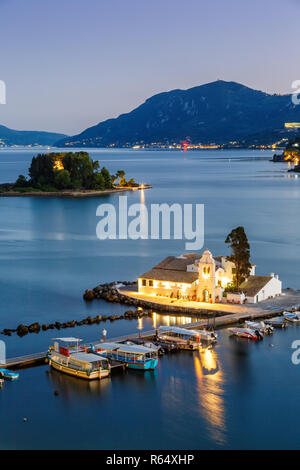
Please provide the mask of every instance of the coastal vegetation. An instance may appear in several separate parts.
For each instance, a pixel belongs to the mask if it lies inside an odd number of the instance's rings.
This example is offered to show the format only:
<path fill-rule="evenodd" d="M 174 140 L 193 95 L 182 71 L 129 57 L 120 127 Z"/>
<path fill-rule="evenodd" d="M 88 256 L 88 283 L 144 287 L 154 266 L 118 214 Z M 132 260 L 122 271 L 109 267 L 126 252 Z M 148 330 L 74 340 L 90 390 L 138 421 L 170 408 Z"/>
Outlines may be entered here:
<path fill-rule="evenodd" d="M 111 174 L 107 168 L 103 167 L 101 168 L 98 160 L 92 160 L 88 152 L 81 151 L 79 152 L 66 152 L 39 154 L 32 158 L 31 164 L 28 171 L 29 177 L 27 178 L 23 175 L 19 175 L 15 183 L 1 185 L 0 192 L 11 191 L 24 193 L 45 192 L 55 192 L 67 190 L 78 191 L 78 190 L 93 191 L 112 190 L 120 188 L 131 188 L 138 187 L 133 178 L 125 180 L 125 170 L 118 170 L 116 174 Z"/>

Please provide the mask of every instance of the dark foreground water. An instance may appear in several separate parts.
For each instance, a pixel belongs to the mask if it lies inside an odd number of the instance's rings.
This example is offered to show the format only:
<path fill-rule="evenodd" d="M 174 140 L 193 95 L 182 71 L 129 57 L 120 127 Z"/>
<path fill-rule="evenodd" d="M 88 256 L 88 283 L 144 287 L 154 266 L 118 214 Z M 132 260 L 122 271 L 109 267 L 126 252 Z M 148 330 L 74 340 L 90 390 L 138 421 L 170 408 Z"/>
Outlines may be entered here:
<path fill-rule="evenodd" d="M 220 341 L 212 351 L 175 353 L 162 356 L 157 371 L 142 373 L 131 371 L 115 375 L 100 382 L 87 383 L 51 370 L 46 366 L 23 370 L 18 382 L 5 384 L 4 390 L 0 390 L 0 448 L 64 448 L 151 449 L 199 449 L 232 448 L 236 449 L 287 448 L 299 448 L 299 367 L 291 363 L 291 342 L 300 337 L 300 328 L 291 327 L 286 331 L 279 331 L 257 344 L 228 337 L 226 331 L 220 332 Z M 59 395 L 55 396 L 53 391 L 58 391 Z M 28 422 L 23 422 L 24 417 L 28 418 Z"/>
<path fill-rule="evenodd" d="M 6 383 L 0 394 L 0 448 L 285 448 L 299 448 L 298 414 L 299 368 L 291 363 L 291 343 L 300 337 L 300 328 L 292 327 L 285 331 L 276 331 L 274 335 L 257 344 L 229 339 L 226 331 L 221 331 L 218 344 L 212 352 L 171 354 L 163 357 L 157 371 L 144 374 L 130 371 L 97 383 L 86 383 L 59 374 L 44 367 L 22 370 L 18 382 Z M 184 241 L 174 240 L 98 241 L 95 234 L 97 221 L 96 208 L 102 201 L 118 205 L 118 194 L 102 198 L 74 200 L 35 198 L 0 198 L 0 328 L 13 328 L 20 323 L 64 321 L 98 314 L 124 312 L 124 307 L 97 301 L 87 305 L 82 299 L 82 291 L 101 282 L 116 280 L 134 279 L 167 255 L 176 255 L 185 251 Z M 237 225 L 244 225 L 251 243 L 252 261 L 256 263 L 258 274 L 279 273 L 285 287 L 299 288 L 300 236 L 299 210 L 300 180 L 287 174 L 285 165 L 269 163 L 271 152 L 233 151 L 219 152 L 92 151 L 93 156 L 112 171 L 123 169 L 137 180 L 152 184 L 154 189 L 127 194 L 129 204 L 143 200 L 147 203 L 205 203 L 205 246 L 215 254 L 227 254 L 224 240 L 228 232 Z M 36 335 L 4 337 L 8 356 L 46 350 L 54 332 L 49 331 Z M 20 173 L 25 173 L 34 151 L 0 151 L 0 182 L 15 180 Z M 148 318 L 141 321 L 120 321 L 106 325 L 110 337 L 152 328 L 152 320 Z M 77 335 L 87 340 L 97 339 L 101 334 L 102 324 L 65 330 L 60 335 Z M 187 320 L 157 316 L 157 324 L 183 322 Z"/>

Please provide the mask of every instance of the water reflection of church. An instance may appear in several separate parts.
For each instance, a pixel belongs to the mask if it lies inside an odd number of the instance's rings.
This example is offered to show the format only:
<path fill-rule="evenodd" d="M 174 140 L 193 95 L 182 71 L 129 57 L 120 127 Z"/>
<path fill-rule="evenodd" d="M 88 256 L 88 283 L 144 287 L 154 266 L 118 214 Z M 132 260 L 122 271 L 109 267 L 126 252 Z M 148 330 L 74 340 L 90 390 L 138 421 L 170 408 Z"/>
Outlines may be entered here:
<path fill-rule="evenodd" d="M 235 265 L 223 256 L 213 256 L 209 250 L 205 250 L 202 255 L 195 253 L 182 254 L 178 257 L 169 256 L 149 271 L 145 273 L 138 278 L 138 287 L 139 293 L 146 295 L 167 297 L 175 299 L 180 299 L 214 303 L 222 301 L 225 289 L 228 285 L 232 283 L 235 273 Z M 251 271 L 248 278 L 241 286 L 241 292 L 233 294 L 228 294 L 228 298 L 240 303 L 246 300 L 251 303 L 255 303 L 281 294 L 282 289 L 281 282 L 273 273 L 269 276 L 255 276 L 255 265 L 252 264 Z"/>

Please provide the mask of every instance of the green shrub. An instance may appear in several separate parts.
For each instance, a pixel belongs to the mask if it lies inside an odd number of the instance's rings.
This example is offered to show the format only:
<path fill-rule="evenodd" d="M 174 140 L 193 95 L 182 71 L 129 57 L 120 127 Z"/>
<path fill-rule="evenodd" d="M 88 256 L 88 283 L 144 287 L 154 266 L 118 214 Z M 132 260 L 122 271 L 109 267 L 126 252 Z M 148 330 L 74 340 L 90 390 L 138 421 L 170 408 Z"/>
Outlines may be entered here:
<path fill-rule="evenodd" d="M 68 170 L 59 170 L 61 171 L 56 171 L 54 182 L 55 187 L 56 187 L 59 189 L 66 189 L 71 187 L 71 179 L 70 174 Z"/>

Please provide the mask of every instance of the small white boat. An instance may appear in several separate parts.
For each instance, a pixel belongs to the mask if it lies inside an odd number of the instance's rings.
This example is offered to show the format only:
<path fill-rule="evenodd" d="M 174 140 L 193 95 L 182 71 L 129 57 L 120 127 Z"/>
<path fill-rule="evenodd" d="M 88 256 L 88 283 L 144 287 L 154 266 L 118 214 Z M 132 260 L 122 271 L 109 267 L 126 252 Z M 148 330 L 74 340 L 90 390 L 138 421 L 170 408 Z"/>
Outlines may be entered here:
<path fill-rule="evenodd" d="M 263 335 L 261 334 L 259 330 L 254 330 L 250 328 L 241 328 L 235 327 L 237 328 L 232 327 L 234 328 L 228 328 L 228 331 L 233 335 L 244 338 L 255 340 L 262 339 Z"/>
<path fill-rule="evenodd" d="M 283 317 L 284 315 L 285 320 L 292 322 L 300 322 L 300 312 L 293 312 L 295 313 L 287 312 L 283 312 Z"/>
<path fill-rule="evenodd" d="M 259 322 L 251 321 L 245 321 L 245 324 L 247 328 L 250 328 L 254 330 L 259 330 L 261 333 L 266 334 L 272 334 L 274 330 L 274 327 L 270 325 L 266 325 L 263 321 Z"/>

